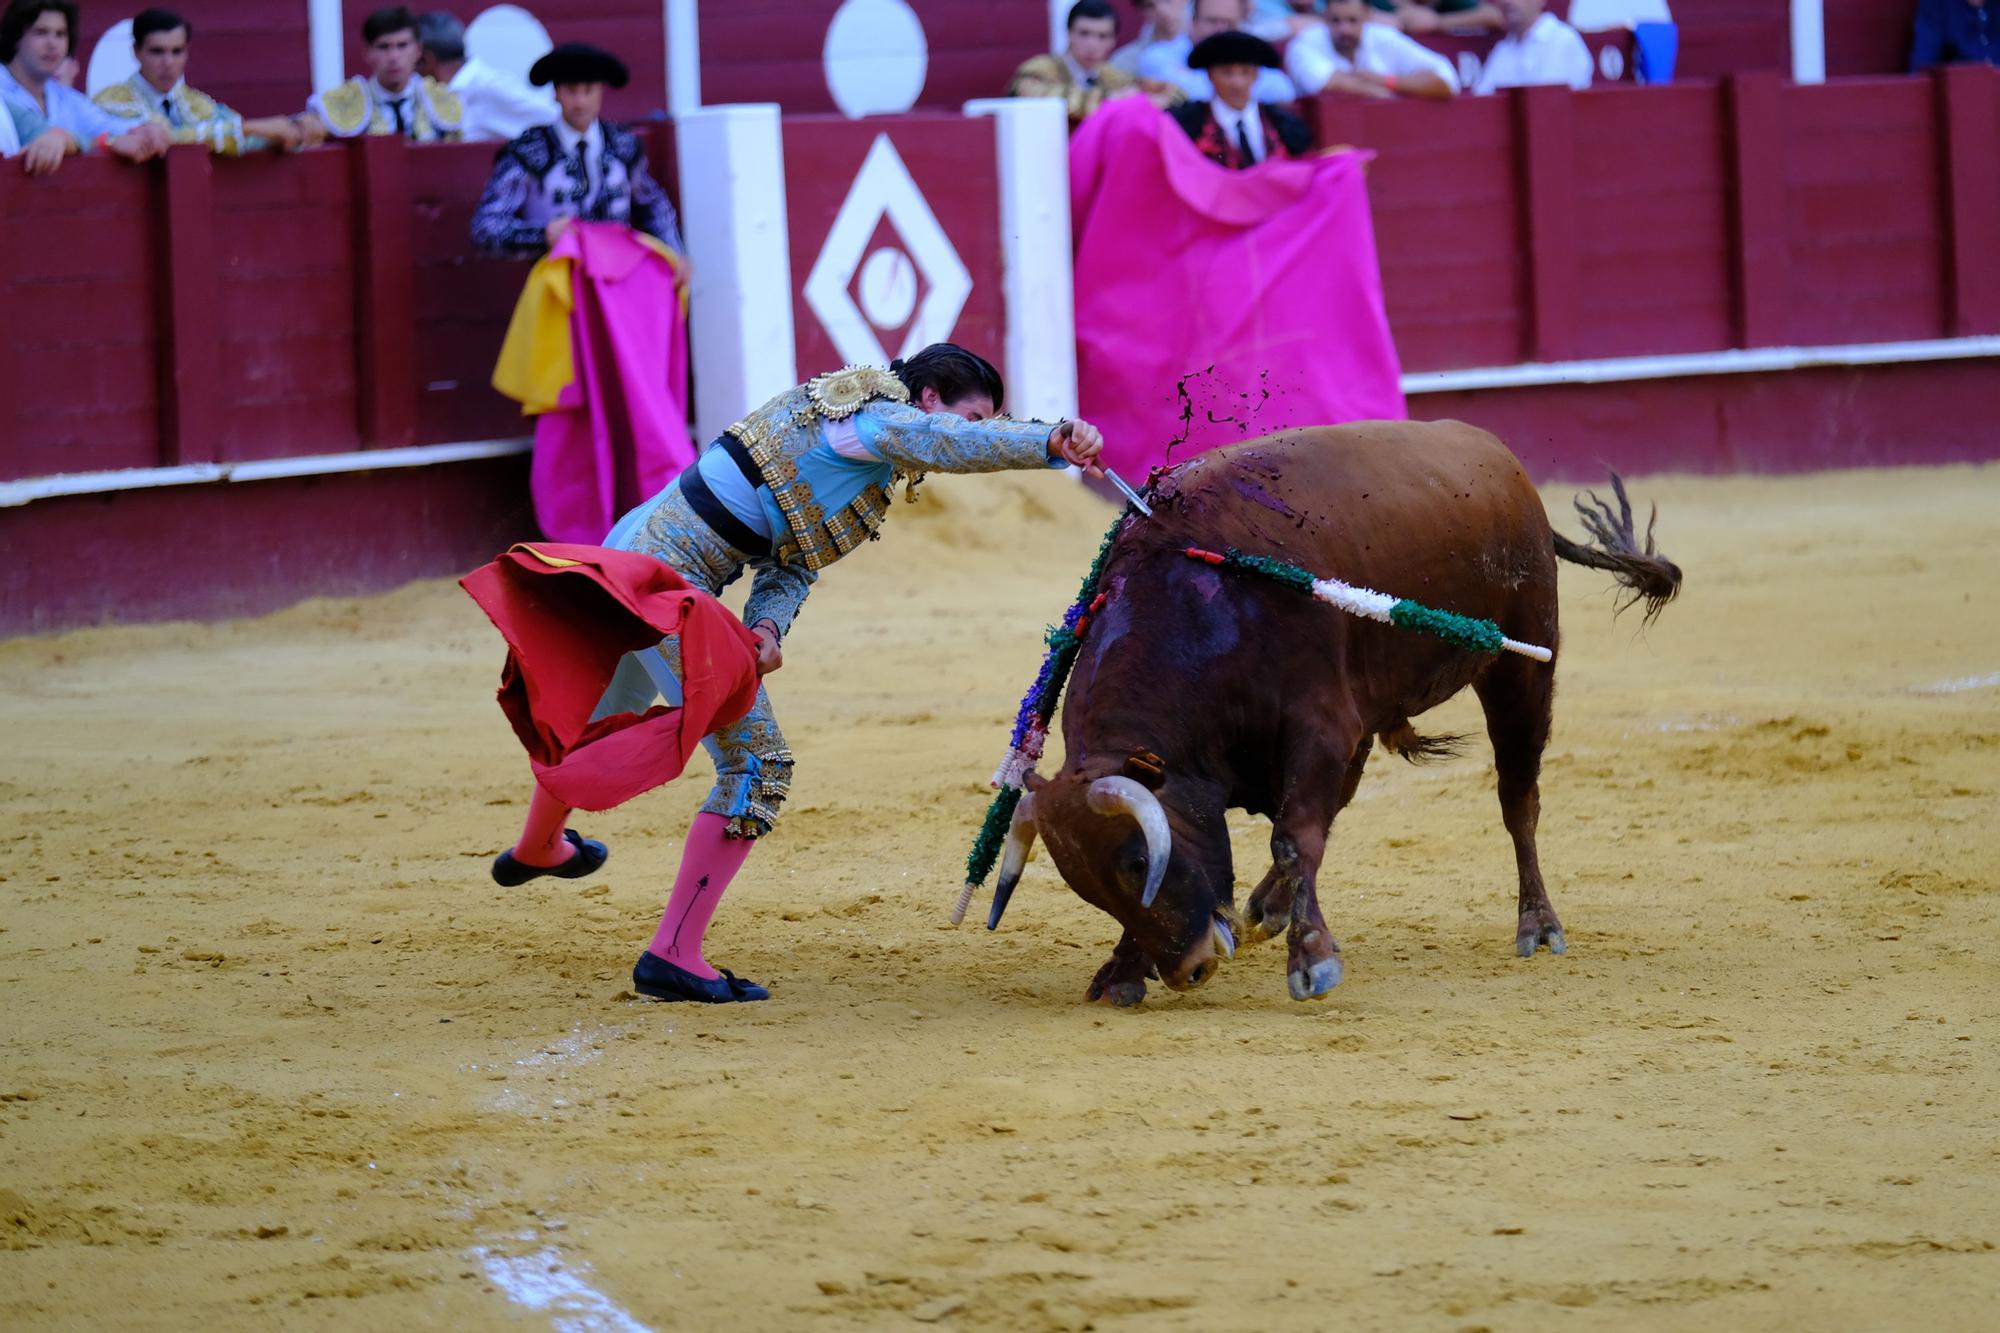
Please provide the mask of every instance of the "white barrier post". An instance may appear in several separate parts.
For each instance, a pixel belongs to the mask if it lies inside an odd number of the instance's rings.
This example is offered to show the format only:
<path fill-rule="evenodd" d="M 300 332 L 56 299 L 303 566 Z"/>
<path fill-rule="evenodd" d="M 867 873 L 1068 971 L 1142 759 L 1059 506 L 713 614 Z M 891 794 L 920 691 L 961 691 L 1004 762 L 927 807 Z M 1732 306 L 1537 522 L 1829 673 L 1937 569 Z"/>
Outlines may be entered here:
<path fill-rule="evenodd" d="M 1007 318 L 1005 352 L 1010 412 L 1017 417 L 1051 420 L 1073 415 L 1078 410 L 1068 166 L 1068 120 L 1064 102 L 1055 98 L 978 100 L 965 104 L 965 114 L 995 119 L 1004 268 L 1003 288 Z"/>
<path fill-rule="evenodd" d="M 342 0 L 308 0 L 308 33 L 311 83 L 314 93 L 323 93 L 339 85 L 345 78 L 345 40 L 343 6 Z"/>
<path fill-rule="evenodd" d="M 780 110 L 772 104 L 705 107 L 676 118 L 684 233 L 694 270 L 690 310 L 690 337 L 693 350 L 697 439 L 710 440 L 753 407 L 797 385 L 793 301 Z"/>
<path fill-rule="evenodd" d="M 1791 0 L 1790 11 L 1791 25 L 1792 75 L 1795 82 L 1802 84 L 1818 84 L 1826 82 L 1826 62 L 1823 0 Z"/>
<path fill-rule="evenodd" d="M 663 23 L 666 46 L 667 105 L 671 114 L 680 117 L 700 108 L 702 103 L 698 6 L 698 0 L 664 0 Z"/>

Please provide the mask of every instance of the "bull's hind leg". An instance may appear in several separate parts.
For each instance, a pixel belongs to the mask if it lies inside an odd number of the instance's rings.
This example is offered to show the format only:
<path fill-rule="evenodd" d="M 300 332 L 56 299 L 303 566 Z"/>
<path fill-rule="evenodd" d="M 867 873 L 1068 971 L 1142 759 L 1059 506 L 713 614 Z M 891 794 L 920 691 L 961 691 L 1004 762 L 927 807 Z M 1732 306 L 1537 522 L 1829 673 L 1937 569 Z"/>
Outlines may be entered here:
<path fill-rule="evenodd" d="M 1151 964 L 1132 934 L 1128 931 L 1122 935 L 1109 959 L 1101 968 L 1088 988 L 1087 999 L 1094 1002 L 1103 1001 L 1117 1007 L 1131 1007 L 1143 1002 L 1146 992 L 1146 981 L 1151 971 Z"/>
<path fill-rule="evenodd" d="M 1298 850 L 1294 840 L 1275 826 L 1271 844 L 1273 864 L 1246 902 L 1245 911 L 1248 938 L 1252 941 L 1273 938 L 1289 929 L 1299 881 L 1297 871 Z M 1345 808 L 1355 794 L 1372 747 L 1372 739 L 1365 735 L 1347 766 L 1333 810 Z"/>
<path fill-rule="evenodd" d="M 1504 824 L 1514 844 L 1519 878 L 1517 953 L 1529 958 L 1544 944 L 1556 955 L 1567 952 L 1563 929 L 1548 896 L 1539 866 L 1536 837 L 1540 809 L 1538 775 L 1552 720 L 1553 666 L 1505 654 L 1475 682 L 1495 756 L 1498 792 Z"/>

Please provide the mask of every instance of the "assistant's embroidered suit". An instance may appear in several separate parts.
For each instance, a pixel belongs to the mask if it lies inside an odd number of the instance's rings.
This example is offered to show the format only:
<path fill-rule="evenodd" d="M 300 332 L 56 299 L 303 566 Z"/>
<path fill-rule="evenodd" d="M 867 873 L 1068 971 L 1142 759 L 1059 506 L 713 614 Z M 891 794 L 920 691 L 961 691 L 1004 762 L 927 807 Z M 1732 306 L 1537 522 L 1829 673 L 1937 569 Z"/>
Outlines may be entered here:
<path fill-rule="evenodd" d="M 502 147 L 474 215 L 472 234 L 475 245 L 492 252 L 530 254 L 546 250 L 546 225 L 558 215 L 588 221 L 626 223 L 657 238 L 678 253 L 686 252 L 674 209 L 664 190 L 650 174 L 640 140 L 631 130 L 600 120 L 602 142 L 593 173 L 581 143 L 575 152 L 566 152 L 555 126 L 537 126 Z"/>
<path fill-rule="evenodd" d="M 233 156 L 267 147 L 269 142 L 259 136 L 245 134 L 241 114 L 181 81 L 168 94 L 160 94 L 136 72 L 129 79 L 106 87 L 92 98 L 96 105 L 135 123 L 150 121 L 166 128 L 175 144 L 201 144 L 214 152 Z"/>
<path fill-rule="evenodd" d="M 1244 152 L 1241 146 L 1225 132 L 1213 114 L 1210 101 L 1190 101 L 1169 112 L 1193 140 L 1197 149 L 1211 160 L 1231 170 L 1241 170 L 1256 165 Z M 1279 108 L 1263 104 L 1255 104 L 1261 117 L 1266 161 L 1288 160 L 1304 155 L 1311 148 L 1311 134 L 1304 122 Z"/>
<path fill-rule="evenodd" d="M 345 139 L 371 135 L 402 135 L 415 142 L 456 141 L 462 137 L 463 111 L 458 97 L 442 84 L 427 76 L 414 79 L 399 93 L 390 93 L 369 77 L 355 76 L 334 88 L 308 98 L 307 109 L 315 113 L 333 137 Z"/>

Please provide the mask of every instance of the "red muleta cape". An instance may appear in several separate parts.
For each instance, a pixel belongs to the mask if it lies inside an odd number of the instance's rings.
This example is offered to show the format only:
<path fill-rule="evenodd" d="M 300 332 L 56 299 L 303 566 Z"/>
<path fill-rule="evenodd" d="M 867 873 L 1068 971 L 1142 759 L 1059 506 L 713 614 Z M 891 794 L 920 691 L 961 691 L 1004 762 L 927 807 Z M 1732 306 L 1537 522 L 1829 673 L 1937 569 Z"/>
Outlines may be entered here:
<path fill-rule="evenodd" d="M 677 777 L 704 736 L 746 715 L 758 688 L 756 638 L 718 600 L 688 584 L 663 563 L 649 556 L 578 544 L 521 544 L 459 580 L 509 644 L 497 698 L 544 789 L 568 806 L 596 811 L 606 810 Z M 642 714 L 621 713 L 592 722 L 590 718 L 623 655 L 653 647 L 669 634 L 680 636 L 684 702 L 677 708 L 658 703 Z"/>

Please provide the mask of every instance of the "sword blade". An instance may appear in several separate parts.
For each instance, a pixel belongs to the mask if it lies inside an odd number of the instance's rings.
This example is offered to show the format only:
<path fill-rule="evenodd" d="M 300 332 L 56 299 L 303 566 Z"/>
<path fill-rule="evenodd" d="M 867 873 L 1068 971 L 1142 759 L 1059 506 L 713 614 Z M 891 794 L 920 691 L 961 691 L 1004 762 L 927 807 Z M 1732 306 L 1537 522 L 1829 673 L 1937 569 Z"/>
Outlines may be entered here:
<path fill-rule="evenodd" d="M 1102 469 L 1104 475 L 1141 514 L 1149 518 L 1153 517 L 1153 512 L 1150 507 L 1141 497 L 1137 491 L 1113 470 L 1107 466 Z"/>

